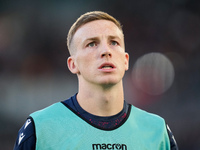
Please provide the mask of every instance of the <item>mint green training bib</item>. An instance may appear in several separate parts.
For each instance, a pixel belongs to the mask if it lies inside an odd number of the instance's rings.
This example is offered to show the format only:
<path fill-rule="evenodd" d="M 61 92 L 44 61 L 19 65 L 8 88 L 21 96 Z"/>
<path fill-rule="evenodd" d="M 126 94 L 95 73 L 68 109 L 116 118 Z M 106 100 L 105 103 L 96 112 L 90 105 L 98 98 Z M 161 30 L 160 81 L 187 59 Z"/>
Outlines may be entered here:
<path fill-rule="evenodd" d="M 127 120 L 117 128 L 112 130 L 107 130 L 99 129 L 93 126 L 81 118 L 73 112 L 60 102 L 52 105 L 44 109 L 31 114 L 35 124 L 36 140 L 36 150 L 170 150 L 170 144 L 168 136 L 164 119 L 154 114 L 148 113 L 133 106 L 131 106 L 130 114 L 127 114 Z"/>

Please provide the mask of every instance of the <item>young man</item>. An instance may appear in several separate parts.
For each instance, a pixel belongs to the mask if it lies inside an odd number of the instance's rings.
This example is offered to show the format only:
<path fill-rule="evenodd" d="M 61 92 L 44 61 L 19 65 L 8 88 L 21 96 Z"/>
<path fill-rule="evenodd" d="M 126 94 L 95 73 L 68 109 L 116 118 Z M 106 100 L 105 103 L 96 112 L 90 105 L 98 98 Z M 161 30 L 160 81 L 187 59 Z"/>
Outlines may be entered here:
<path fill-rule="evenodd" d="M 18 133 L 18 137 L 15 144 L 15 150 L 27 150 L 40 149 L 49 150 L 53 149 L 76 150 L 108 150 L 106 149 L 119 150 L 178 150 L 177 146 L 172 134 L 162 118 L 156 115 L 148 113 L 133 106 L 124 101 L 124 95 L 122 79 L 126 70 L 128 70 L 129 60 L 129 55 L 125 52 L 124 37 L 121 25 L 116 19 L 106 13 L 98 11 L 89 12 L 81 16 L 73 25 L 68 33 L 67 44 L 71 56 L 67 60 L 69 70 L 78 77 L 79 85 L 78 93 L 67 100 L 56 103 L 42 110 L 32 113 Z"/>

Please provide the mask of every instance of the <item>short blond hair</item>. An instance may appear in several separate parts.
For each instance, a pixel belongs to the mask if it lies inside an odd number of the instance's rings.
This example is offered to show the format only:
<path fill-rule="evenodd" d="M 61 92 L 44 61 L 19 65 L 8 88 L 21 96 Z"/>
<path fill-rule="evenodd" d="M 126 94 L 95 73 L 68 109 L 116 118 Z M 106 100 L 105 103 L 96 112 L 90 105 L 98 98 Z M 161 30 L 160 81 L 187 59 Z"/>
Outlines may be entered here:
<path fill-rule="evenodd" d="M 77 30 L 83 25 L 89 22 L 97 20 L 108 20 L 113 22 L 122 32 L 123 34 L 122 26 L 120 22 L 113 17 L 107 13 L 100 11 L 91 11 L 93 12 L 88 12 L 80 16 L 76 21 L 71 27 L 68 33 L 67 40 L 67 46 L 70 53 L 71 55 L 72 53 L 72 51 L 70 47 L 73 37 Z"/>

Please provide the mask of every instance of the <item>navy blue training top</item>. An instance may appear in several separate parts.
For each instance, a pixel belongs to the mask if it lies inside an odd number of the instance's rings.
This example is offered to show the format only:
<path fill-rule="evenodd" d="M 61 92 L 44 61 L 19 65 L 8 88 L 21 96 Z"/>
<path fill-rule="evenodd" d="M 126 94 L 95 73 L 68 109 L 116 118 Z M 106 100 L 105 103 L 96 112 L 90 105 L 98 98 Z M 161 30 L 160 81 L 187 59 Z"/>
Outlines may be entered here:
<path fill-rule="evenodd" d="M 82 109 L 77 100 L 76 97 L 77 94 L 75 94 L 75 95 L 64 101 L 62 103 L 71 110 L 85 120 L 91 124 L 97 127 L 105 129 L 110 129 L 114 128 L 123 121 L 127 114 L 130 106 L 125 100 L 124 102 L 124 106 L 121 112 L 113 116 L 105 117 L 96 116 L 89 113 L 83 109 Z M 35 128 L 34 122 L 32 118 L 30 117 L 29 117 L 19 131 L 18 134 L 14 147 L 14 150 L 35 150 L 36 141 Z M 178 150 L 178 148 L 176 144 L 176 142 L 171 131 L 167 128 L 168 133 L 170 141 L 171 146 L 171 150 Z"/>

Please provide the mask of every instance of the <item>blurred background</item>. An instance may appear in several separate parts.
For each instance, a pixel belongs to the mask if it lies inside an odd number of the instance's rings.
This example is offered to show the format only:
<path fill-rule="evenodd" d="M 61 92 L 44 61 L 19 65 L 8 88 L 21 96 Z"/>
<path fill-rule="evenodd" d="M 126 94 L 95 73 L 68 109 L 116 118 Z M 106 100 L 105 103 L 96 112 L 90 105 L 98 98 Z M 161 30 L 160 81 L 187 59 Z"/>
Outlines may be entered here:
<path fill-rule="evenodd" d="M 150 112 L 155 113 L 163 117 L 169 125 L 174 134 L 180 150 L 200 150 L 200 41 L 200 0 L 128 0 L 124 1 L 116 0 L 63 0 L 33 1 L 22 0 L 20 1 L 7 0 L 5 1 L 0 1 L 0 146 L 2 150 L 8 150 L 13 148 L 18 131 L 23 124 L 30 113 L 43 108 L 55 102 L 64 100 L 77 93 L 77 78 L 69 72 L 66 63 L 67 58 L 69 55 L 66 45 L 66 38 L 69 28 L 80 15 L 86 12 L 96 10 L 106 11 L 117 19 L 122 23 L 125 37 L 126 49 L 130 56 L 130 67 L 124 78 L 125 96 L 126 100 L 136 106 Z"/>

